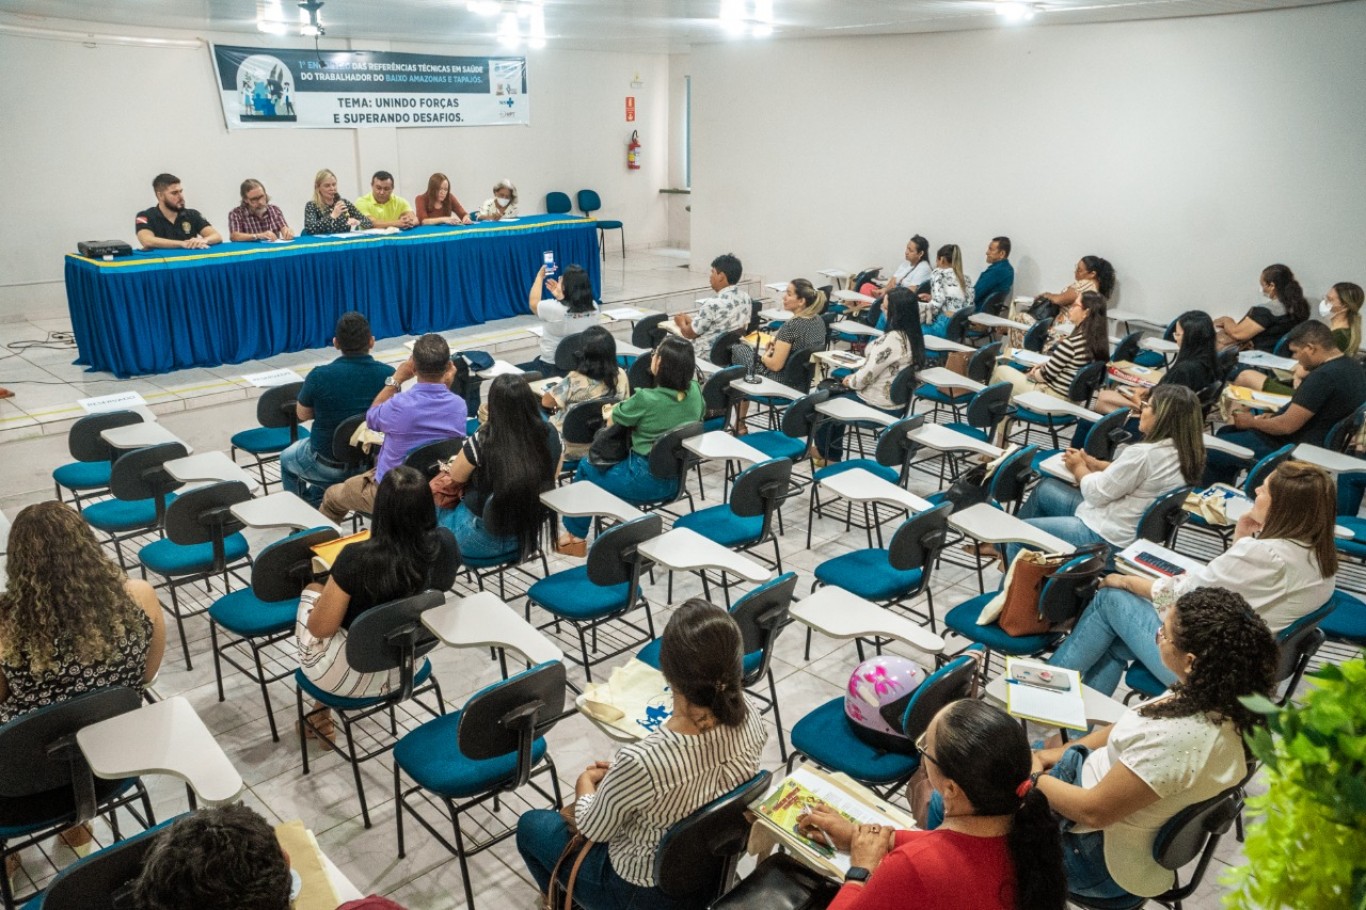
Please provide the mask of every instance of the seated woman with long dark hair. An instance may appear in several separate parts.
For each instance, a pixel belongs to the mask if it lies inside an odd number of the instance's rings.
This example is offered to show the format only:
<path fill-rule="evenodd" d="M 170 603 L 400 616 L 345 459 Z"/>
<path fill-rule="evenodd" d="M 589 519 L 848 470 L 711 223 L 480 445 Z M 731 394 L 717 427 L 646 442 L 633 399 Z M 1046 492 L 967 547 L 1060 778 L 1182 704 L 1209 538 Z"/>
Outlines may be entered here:
<path fill-rule="evenodd" d="M 296 626 L 300 664 L 304 675 L 321 689 L 347 698 L 369 698 L 387 693 L 399 680 L 398 670 L 387 673 L 369 673 L 353 670 L 346 661 L 346 642 L 349 628 L 364 612 L 372 608 L 431 589 L 443 591 L 452 587 L 458 566 L 456 543 L 450 532 L 437 526 L 435 506 L 428 482 L 419 470 L 401 465 L 387 472 L 376 491 L 369 539 L 341 549 L 325 585 L 310 584 L 301 596 Z M 326 730 L 325 707 L 311 715 L 314 724 Z"/>
<path fill-rule="evenodd" d="M 1129 662 L 1137 660 L 1165 685 L 1173 684 L 1177 677 L 1162 663 L 1155 635 L 1161 624 L 1161 612 L 1185 592 L 1200 587 L 1225 587 L 1237 590 L 1275 634 L 1327 603 L 1333 594 L 1338 561 L 1335 540 L 1335 490 L 1332 478 L 1323 470 L 1304 462 L 1290 461 L 1279 466 L 1256 492 L 1255 504 L 1237 523 L 1233 545 L 1200 569 L 1171 578 L 1150 579 L 1128 574 L 1109 574 L 1067 638 L 1051 657 L 1048 663 L 1081 671 L 1084 683 L 1107 694 L 1114 692 Z"/>
<path fill-rule="evenodd" d="M 1035 300 L 1046 300 L 1056 305 L 1062 313 L 1079 300 L 1084 293 L 1095 292 L 1107 299 L 1112 295 L 1116 279 L 1115 270 L 1109 261 L 1099 256 L 1089 255 L 1081 257 L 1074 269 L 1074 280 L 1068 287 L 1057 293 L 1041 293 Z"/>
<path fill-rule="evenodd" d="M 1062 456 L 1077 485 L 1048 476 L 1041 480 L 1019 511 L 1019 517 L 1077 547 L 1105 542 L 1120 550 L 1135 540 L 1139 522 L 1149 504 L 1161 494 L 1178 487 L 1199 482 L 1205 463 L 1202 409 L 1194 393 L 1182 386 L 1158 386 L 1140 408 L 1139 428 L 1144 440 L 1121 448 L 1112 462 L 1101 461 L 1078 449 L 1067 449 Z M 1007 562 L 1021 545 L 1006 546 Z"/>
<path fill-rule="evenodd" d="M 1351 282 L 1338 282 L 1329 289 L 1319 307 L 1319 316 L 1328 321 L 1334 343 L 1343 354 L 1354 358 L 1362 346 L 1362 323 L 1361 310 L 1366 297 L 1361 286 Z M 1235 385 L 1274 394 L 1291 395 L 1308 373 L 1298 365 L 1288 381 L 1283 381 L 1257 369 L 1241 370 L 1234 381 Z"/>
<path fill-rule="evenodd" d="M 643 739 L 620 748 L 611 761 L 596 761 L 580 774 L 575 787 L 574 817 L 578 830 L 593 844 L 578 870 L 573 902 L 586 910 L 638 910 L 679 906 L 657 888 L 653 871 L 655 855 L 668 828 L 701 807 L 754 777 L 767 734 L 765 724 L 747 703 L 741 681 L 742 657 L 740 629 L 727 611 L 695 597 L 677 607 L 663 632 L 659 657 L 661 671 L 673 694 L 673 716 Z M 536 809 L 520 816 L 515 842 L 529 871 L 543 893 L 572 833 L 560 812 Z M 560 865 L 561 884 L 568 877 L 570 862 Z"/>
<path fill-rule="evenodd" d="M 1050 359 L 1024 373 L 1004 362 L 996 367 L 991 378 L 991 383 L 1006 382 L 1013 386 L 1012 396 L 1032 391 L 1038 391 L 1066 400 L 1072 383 L 1082 368 L 1095 361 L 1108 361 L 1110 353 L 1106 298 L 1096 292 L 1088 291 L 1079 295 L 1061 312 L 1073 329 L 1044 351 Z"/>
<path fill-rule="evenodd" d="M 555 364 L 557 350 L 561 342 L 598 323 L 598 307 L 587 272 L 579 265 L 569 265 L 564 270 L 560 279 L 546 279 L 544 265 L 538 272 L 529 291 L 529 309 L 543 322 L 539 356 L 533 361 L 524 365 L 522 369 L 539 371 L 546 376 L 560 376 L 565 374 Z M 551 293 L 551 298 L 543 298 L 543 288 Z"/>
<path fill-rule="evenodd" d="M 445 467 L 453 482 L 465 485 L 462 499 L 455 508 L 438 510 L 437 521 L 454 534 L 462 556 L 477 560 L 516 556 L 538 549 L 549 532 L 549 513 L 539 500 L 540 493 L 552 487 L 556 464 L 549 437 L 556 432 L 542 416 L 536 397 L 522 376 L 506 374 L 495 378 L 489 390 L 488 419 Z M 486 508 L 490 500 L 497 504 L 494 509 Z"/>
<path fill-rule="evenodd" d="M 8 538 L 7 587 L 0 595 L 0 724 L 101 687 L 122 686 L 142 691 L 156 676 L 165 649 L 164 613 L 152 587 L 144 580 L 129 580 L 98 543 L 90 527 L 74 509 L 58 501 L 49 501 L 26 506 L 14 519 Z M 78 825 L 62 834 L 63 843 L 81 852 L 91 844 L 89 825 Z M 6 875 L 20 865 L 19 853 L 7 858 Z"/>
<path fill-rule="evenodd" d="M 652 354 L 651 371 L 656 383 L 655 387 L 636 389 L 632 395 L 612 408 L 608 424 L 630 427 L 630 451 L 626 459 L 608 467 L 599 467 L 586 459 L 580 462 L 574 479 L 590 481 L 633 503 L 647 503 L 667 497 L 681 478 L 660 479 L 650 472 L 649 453 L 658 438 L 679 427 L 701 419 L 705 409 L 705 403 L 695 376 L 695 355 L 693 345 L 681 338 L 670 336 L 662 341 Z M 559 550 L 582 556 L 583 542 L 591 523 L 591 517 L 564 517 L 563 522 L 568 533 L 559 540 Z"/>
<path fill-rule="evenodd" d="M 1067 747 L 1043 750 L 1035 754 L 1036 787 L 1047 797 L 1051 810 L 1063 819 L 1063 855 L 1069 891 L 1082 896 L 1105 899 L 1155 896 L 1174 886 L 1175 873 L 1155 861 L 1152 848 L 1162 826 L 1182 810 L 1237 786 L 1248 773 L 1243 737 L 1263 720 L 1240 703 L 1240 697 L 1272 693 L 1279 649 L 1266 624 L 1239 595 L 1222 588 L 1198 588 L 1184 593 L 1167 612 L 1156 635 L 1162 662 L 1176 679 L 1170 694 L 1128 710 L 1116 724 L 1096 730 Z"/>
<path fill-rule="evenodd" d="M 629 376 L 617 363 L 616 340 L 606 328 L 594 324 L 582 332 L 583 345 L 575 369 L 571 371 L 557 384 L 545 392 L 541 401 L 541 406 L 552 413 L 551 422 L 558 431 L 562 431 L 565 411 L 575 403 L 607 397 L 621 397 L 629 394 Z M 571 444 L 565 443 L 563 455 L 566 460 L 578 460 L 588 453 L 589 443 Z"/>
<path fill-rule="evenodd" d="M 855 826 L 837 813 L 821 810 L 807 814 L 800 823 L 804 833 L 823 832 L 839 850 L 850 853 L 851 869 L 830 910 L 877 910 L 900 907 L 936 910 L 961 907 L 976 910 L 1063 910 L 1067 891 L 1058 826 L 1050 813 L 1048 799 L 1031 784 L 1031 754 L 1022 725 L 999 709 L 977 700 L 965 699 L 948 704 L 936 714 L 917 746 L 930 784 L 937 795 L 938 824 L 931 830 L 892 830 L 873 825 Z"/>
<path fill-rule="evenodd" d="M 1173 328 L 1173 339 L 1178 345 L 1177 355 L 1156 386 L 1171 384 L 1184 386 L 1197 394 L 1213 384 L 1219 377 L 1213 322 L 1207 313 L 1195 309 L 1178 315 Z M 1123 407 L 1136 410 L 1148 396 L 1151 389 L 1122 387 L 1100 391 L 1092 407 L 1097 413 L 1106 414 Z"/>
<path fill-rule="evenodd" d="M 896 416 L 901 416 L 899 407 L 892 397 L 892 386 L 897 376 L 910 365 L 925 363 L 924 339 L 919 314 L 919 302 L 914 292 L 898 286 L 886 294 L 885 305 L 888 320 L 886 332 L 867 344 L 864 352 L 865 360 L 863 365 L 840 380 L 843 386 L 853 391 L 853 399 Z M 840 421 L 826 421 L 817 428 L 814 443 L 821 456 L 831 462 L 842 461 L 844 426 Z"/>
<path fill-rule="evenodd" d="M 1309 306 L 1300 284 L 1288 266 L 1277 263 L 1262 269 L 1259 280 L 1263 301 L 1251 307 L 1239 318 L 1220 316 L 1213 321 L 1217 332 L 1216 344 L 1221 348 L 1234 346 L 1270 352 L 1289 331 L 1310 317 Z"/>

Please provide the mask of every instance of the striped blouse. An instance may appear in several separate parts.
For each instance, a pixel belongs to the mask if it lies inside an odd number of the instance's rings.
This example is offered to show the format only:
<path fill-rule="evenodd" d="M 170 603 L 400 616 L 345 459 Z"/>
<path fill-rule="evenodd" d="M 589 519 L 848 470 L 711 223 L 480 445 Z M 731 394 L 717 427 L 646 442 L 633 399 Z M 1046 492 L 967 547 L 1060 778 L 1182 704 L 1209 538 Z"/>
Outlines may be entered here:
<path fill-rule="evenodd" d="M 1042 378 L 1052 390 L 1065 397 L 1078 372 L 1092 360 L 1083 332 L 1078 326 L 1071 334 L 1059 340 L 1050 353 L 1048 361 L 1041 367 Z"/>
<path fill-rule="evenodd" d="M 580 797 L 576 804 L 576 820 L 581 832 L 594 842 L 608 842 L 611 867 L 627 881 L 642 887 L 654 886 L 653 858 L 667 829 L 697 809 L 754 777 L 768 731 L 751 705 L 745 720 L 735 728 L 719 725 L 700 735 L 681 734 L 662 727 L 641 741 L 624 746 L 617 753 L 597 792 Z"/>

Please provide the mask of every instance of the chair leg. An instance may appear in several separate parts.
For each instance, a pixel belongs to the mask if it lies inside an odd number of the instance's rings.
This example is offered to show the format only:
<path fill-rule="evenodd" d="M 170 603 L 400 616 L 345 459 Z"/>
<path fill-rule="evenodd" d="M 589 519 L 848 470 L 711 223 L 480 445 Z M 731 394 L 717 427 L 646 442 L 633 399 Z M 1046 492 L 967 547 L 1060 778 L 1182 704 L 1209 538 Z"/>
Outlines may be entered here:
<path fill-rule="evenodd" d="M 217 632 L 217 625 L 211 618 L 210 623 L 211 645 L 218 695 L 218 701 L 221 703 L 225 701 L 225 696 Z M 259 669 L 259 657 L 257 663 Z"/>
<path fill-rule="evenodd" d="M 301 753 L 303 774 L 308 774 L 310 770 L 308 756 L 307 734 L 306 730 L 308 721 L 305 719 L 302 689 L 296 687 L 296 704 L 299 742 Z"/>
<path fill-rule="evenodd" d="M 401 794 L 400 769 L 396 760 L 394 766 L 394 788 L 396 831 L 397 854 L 400 859 L 406 857 L 403 817 L 404 805 Z"/>
<path fill-rule="evenodd" d="M 461 874 L 466 900 L 466 905 L 470 910 L 474 909 L 474 896 L 470 878 L 463 836 L 459 823 L 458 814 L 455 810 L 453 803 L 448 800 L 447 805 L 451 811 L 456 845 L 456 853 L 461 869 Z"/>
<path fill-rule="evenodd" d="M 271 733 L 272 741 L 279 742 L 279 733 L 274 715 L 260 654 L 260 648 L 250 642 L 257 671 L 257 678 L 259 683 Z M 221 679 L 220 680 L 220 701 L 222 700 Z M 217 658 L 217 652 L 215 648 L 215 658 Z"/>
<path fill-rule="evenodd" d="M 776 681 L 770 665 L 768 672 L 768 679 L 775 725 L 777 732 L 780 751 L 780 758 L 783 762 L 787 762 L 788 756 L 784 733 L 782 728 L 779 704 L 776 689 Z"/>
<path fill-rule="evenodd" d="M 372 825 L 368 810 L 368 805 L 359 763 L 356 753 L 354 738 L 351 728 L 351 722 L 343 712 L 339 712 L 343 725 L 343 730 L 347 741 L 348 757 L 351 765 L 359 799 L 364 828 L 369 829 Z"/>
<path fill-rule="evenodd" d="M 192 666 L 184 624 L 184 618 L 179 607 L 176 587 L 172 581 L 168 579 L 168 588 L 172 602 L 172 614 L 175 619 L 187 670 L 191 670 Z"/>

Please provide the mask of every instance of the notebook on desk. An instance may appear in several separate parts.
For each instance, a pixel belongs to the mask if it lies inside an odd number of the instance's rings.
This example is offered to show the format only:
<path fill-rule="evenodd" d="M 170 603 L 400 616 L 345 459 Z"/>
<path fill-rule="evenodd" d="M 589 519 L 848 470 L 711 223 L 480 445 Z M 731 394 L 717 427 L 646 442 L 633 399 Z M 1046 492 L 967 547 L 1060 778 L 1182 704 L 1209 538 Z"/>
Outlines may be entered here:
<path fill-rule="evenodd" d="M 1009 657 L 1006 666 L 1007 697 L 1006 702 L 1007 713 L 1012 716 L 1066 729 L 1083 730 L 1087 728 L 1086 713 L 1080 676 L 1077 671 Z"/>

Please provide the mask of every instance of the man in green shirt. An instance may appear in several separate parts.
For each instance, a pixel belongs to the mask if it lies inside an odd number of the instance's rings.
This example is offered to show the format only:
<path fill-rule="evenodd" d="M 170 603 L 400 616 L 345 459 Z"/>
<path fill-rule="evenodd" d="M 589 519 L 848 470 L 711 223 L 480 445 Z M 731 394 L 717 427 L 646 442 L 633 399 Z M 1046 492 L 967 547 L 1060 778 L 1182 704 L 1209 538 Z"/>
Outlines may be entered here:
<path fill-rule="evenodd" d="M 418 221 L 408 201 L 394 194 L 394 179 L 392 174 L 386 171 L 378 171 L 372 176 L 371 193 L 354 200 L 356 208 L 373 222 L 374 228 L 395 227 L 406 230 L 417 225 Z"/>

